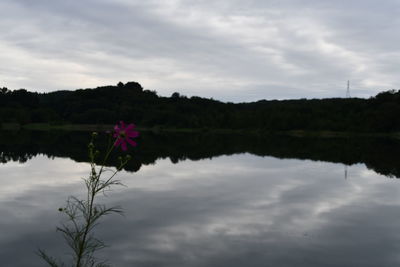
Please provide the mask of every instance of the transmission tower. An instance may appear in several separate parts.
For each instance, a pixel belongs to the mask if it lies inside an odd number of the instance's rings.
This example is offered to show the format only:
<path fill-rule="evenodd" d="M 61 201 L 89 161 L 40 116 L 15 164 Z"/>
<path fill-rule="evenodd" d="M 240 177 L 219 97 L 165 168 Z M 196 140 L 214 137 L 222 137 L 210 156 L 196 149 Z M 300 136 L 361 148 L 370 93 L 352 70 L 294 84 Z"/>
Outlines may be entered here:
<path fill-rule="evenodd" d="M 347 84 L 346 98 L 350 98 L 350 82 L 348 79 Z"/>

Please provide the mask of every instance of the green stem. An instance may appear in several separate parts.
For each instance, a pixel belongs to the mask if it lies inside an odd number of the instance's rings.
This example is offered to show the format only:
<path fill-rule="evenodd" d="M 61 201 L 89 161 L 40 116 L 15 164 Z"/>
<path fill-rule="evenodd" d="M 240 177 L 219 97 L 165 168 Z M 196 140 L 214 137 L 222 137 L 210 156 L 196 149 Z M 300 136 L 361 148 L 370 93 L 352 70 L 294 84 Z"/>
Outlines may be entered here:
<path fill-rule="evenodd" d="M 92 222 L 93 212 L 93 207 L 95 198 L 98 191 L 97 188 L 99 184 L 101 174 L 102 174 L 105 164 L 115 145 L 116 140 L 109 149 L 105 156 L 102 164 L 98 174 L 96 172 L 94 159 L 93 148 L 92 146 L 89 150 L 91 161 L 91 175 L 89 179 L 88 190 L 88 196 L 87 200 L 88 206 L 88 210 L 89 214 L 86 220 L 86 224 L 85 229 L 82 240 L 79 246 L 79 251 L 77 256 L 77 260 L 76 267 L 81 267 L 81 262 L 87 240 L 87 237 L 89 233 Z"/>

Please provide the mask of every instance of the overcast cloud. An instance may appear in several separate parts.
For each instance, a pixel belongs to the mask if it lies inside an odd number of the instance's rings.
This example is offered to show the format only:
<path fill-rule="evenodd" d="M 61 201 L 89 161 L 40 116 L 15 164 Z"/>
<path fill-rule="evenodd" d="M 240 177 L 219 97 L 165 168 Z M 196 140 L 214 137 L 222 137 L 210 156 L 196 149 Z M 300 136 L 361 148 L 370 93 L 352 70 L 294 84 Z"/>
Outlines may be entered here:
<path fill-rule="evenodd" d="M 234 102 L 270 99 L 345 97 L 347 80 L 351 80 L 351 95 L 359 97 L 369 97 L 380 91 L 399 87 L 400 35 L 397 31 L 400 27 L 400 0 L 337 0 L 333 1 L 323 0 L 210 0 L 206 1 L 194 0 L 79 0 L 1 0 L 0 8 L 0 85 L 12 89 L 25 88 L 29 90 L 43 92 L 65 89 L 86 88 L 137 80 L 146 89 L 155 90 L 161 95 L 169 95 L 176 91 L 189 96 L 196 95 Z"/>

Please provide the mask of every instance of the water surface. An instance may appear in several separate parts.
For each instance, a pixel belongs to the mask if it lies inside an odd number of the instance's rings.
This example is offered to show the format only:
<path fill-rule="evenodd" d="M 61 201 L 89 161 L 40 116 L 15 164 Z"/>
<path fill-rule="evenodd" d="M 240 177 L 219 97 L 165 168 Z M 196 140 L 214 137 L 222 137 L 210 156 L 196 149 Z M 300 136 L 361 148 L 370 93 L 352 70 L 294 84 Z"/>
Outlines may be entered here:
<path fill-rule="evenodd" d="M 397 266 L 400 262 L 400 184 L 396 176 L 398 168 L 395 156 L 379 161 L 378 153 L 385 151 L 387 155 L 396 155 L 397 140 L 301 140 L 284 137 L 274 137 L 249 140 L 204 136 L 156 136 L 144 135 L 139 146 L 134 152 L 138 159 L 118 176 L 127 187 L 116 188 L 100 201 L 111 205 L 119 205 L 124 208 L 125 216 L 112 215 L 106 218 L 97 230 L 97 235 L 110 246 L 99 253 L 99 257 L 106 259 L 114 266 L 341 266 Z M 83 133 L 76 136 L 41 133 L 18 133 L 27 137 L 28 142 L 9 133 L 2 133 L 9 136 L 8 142 L 2 141 L 0 176 L 2 184 L 0 191 L 0 249 L 1 266 L 45 266 L 34 253 L 40 247 L 55 255 L 68 256 L 61 237 L 54 229 L 62 220 L 57 210 L 69 195 L 83 196 L 84 190 L 81 178 L 87 175 L 90 166 L 85 161 L 85 144 L 88 135 Z M 373 148 L 375 155 L 366 155 L 362 152 Z M 196 150 L 192 148 L 196 142 L 204 144 Z"/>

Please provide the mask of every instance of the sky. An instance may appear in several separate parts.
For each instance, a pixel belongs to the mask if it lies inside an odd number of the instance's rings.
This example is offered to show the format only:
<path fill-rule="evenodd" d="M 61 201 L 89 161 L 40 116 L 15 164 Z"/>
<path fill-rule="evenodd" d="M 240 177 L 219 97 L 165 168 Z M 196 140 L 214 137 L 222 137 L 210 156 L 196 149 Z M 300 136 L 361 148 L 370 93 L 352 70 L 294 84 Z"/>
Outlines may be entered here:
<path fill-rule="evenodd" d="M 349 79 L 351 97 L 369 97 L 385 90 L 400 88 L 399 64 L 400 58 L 400 16 L 400 0 L 214 0 L 79 0 L 0 0 L 0 86 L 12 89 L 24 88 L 31 91 L 44 92 L 94 87 L 132 81 L 138 82 L 146 89 L 157 91 L 159 95 L 168 96 L 175 92 L 188 96 L 199 96 L 234 102 L 245 102 L 263 99 L 284 99 L 345 97 Z"/>

